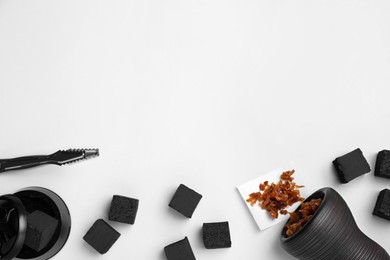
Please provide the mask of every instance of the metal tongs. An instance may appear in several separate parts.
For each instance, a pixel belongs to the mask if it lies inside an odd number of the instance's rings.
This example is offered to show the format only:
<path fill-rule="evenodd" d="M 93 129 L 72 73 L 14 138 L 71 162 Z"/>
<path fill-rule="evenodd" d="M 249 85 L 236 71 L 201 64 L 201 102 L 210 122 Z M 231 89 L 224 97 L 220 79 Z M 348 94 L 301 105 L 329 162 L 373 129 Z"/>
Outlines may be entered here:
<path fill-rule="evenodd" d="M 42 155 L 28 156 L 9 159 L 0 159 L 0 172 L 15 170 L 25 169 L 47 164 L 52 164 L 61 166 L 67 164 L 83 160 L 99 156 L 99 149 L 70 149 L 66 150 L 60 150 L 52 154 L 48 155 Z"/>

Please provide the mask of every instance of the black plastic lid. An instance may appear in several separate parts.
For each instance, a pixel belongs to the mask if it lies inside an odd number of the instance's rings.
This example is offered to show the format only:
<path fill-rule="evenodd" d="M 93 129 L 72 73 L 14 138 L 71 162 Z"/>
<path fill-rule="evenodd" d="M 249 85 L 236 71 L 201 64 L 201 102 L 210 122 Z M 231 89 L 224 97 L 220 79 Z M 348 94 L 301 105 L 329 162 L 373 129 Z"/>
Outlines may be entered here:
<path fill-rule="evenodd" d="M 26 235 L 27 223 L 27 213 L 25 209 L 21 200 L 17 197 L 13 195 L 5 195 L 0 197 L 0 260 L 10 260 L 17 256 L 22 248 L 23 247 Z"/>

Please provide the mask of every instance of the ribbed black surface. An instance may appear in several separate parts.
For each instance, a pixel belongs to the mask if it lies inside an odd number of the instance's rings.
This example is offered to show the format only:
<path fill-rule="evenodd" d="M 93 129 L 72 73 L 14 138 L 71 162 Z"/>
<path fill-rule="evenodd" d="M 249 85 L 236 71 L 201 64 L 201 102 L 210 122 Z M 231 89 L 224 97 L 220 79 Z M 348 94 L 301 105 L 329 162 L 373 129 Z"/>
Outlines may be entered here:
<path fill-rule="evenodd" d="M 320 207 L 312 218 L 302 229 L 292 236 L 288 238 L 283 237 L 287 229 L 283 228 L 281 236 L 281 242 L 282 248 L 295 257 L 304 260 L 390 260 L 390 256 L 383 248 L 360 231 L 349 208 L 344 200 L 336 191 L 331 188 L 323 188 L 312 194 L 306 201 L 317 198 L 323 199 Z"/>

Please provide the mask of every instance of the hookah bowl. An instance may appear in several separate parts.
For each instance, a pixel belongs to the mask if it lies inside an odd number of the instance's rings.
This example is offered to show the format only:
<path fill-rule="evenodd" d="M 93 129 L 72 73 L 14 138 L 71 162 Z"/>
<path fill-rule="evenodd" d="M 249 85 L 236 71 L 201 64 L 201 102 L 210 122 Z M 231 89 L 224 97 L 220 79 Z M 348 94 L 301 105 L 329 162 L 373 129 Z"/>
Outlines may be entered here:
<path fill-rule="evenodd" d="M 388 253 L 378 244 L 363 233 L 358 227 L 348 206 L 340 194 L 331 188 L 323 188 L 314 193 L 305 200 L 305 203 L 313 199 L 321 198 L 322 201 L 320 206 L 312 217 L 305 226 L 290 237 L 285 237 L 286 227 L 282 229 L 280 240 L 282 248 L 294 257 L 304 260 L 390 260 Z"/>
<path fill-rule="evenodd" d="M 64 246 L 69 236 L 71 227 L 71 219 L 69 211 L 65 203 L 59 195 L 48 189 L 40 187 L 30 187 L 17 191 L 17 193 L 0 196 L 0 260 L 22 259 L 35 260 L 46 260 L 57 254 Z M 25 245 L 26 233 L 28 224 L 27 219 L 28 214 L 35 211 L 36 209 L 56 219 L 58 224 L 47 245 L 38 252 Z M 39 238 L 34 235 L 34 240 Z"/>

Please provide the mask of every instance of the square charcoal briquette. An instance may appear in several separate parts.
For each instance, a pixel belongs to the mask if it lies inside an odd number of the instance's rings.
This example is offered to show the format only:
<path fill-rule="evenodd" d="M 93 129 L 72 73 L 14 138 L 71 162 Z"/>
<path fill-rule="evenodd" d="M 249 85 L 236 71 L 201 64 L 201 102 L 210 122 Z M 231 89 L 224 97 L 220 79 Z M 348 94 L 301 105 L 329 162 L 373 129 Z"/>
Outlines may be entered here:
<path fill-rule="evenodd" d="M 51 216 L 41 211 L 37 210 L 27 215 L 27 225 L 26 236 L 24 244 L 30 248 L 37 252 L 41 251 L 42 249 L 46 247 L 52 238 L 57 228 L 58 224 L 58 220 Z"/>
<path fill-rule="evenodd" d="M 117 240 L 120 236 L 120 233 L 118 232 L 112 227 L 102 219 L 98 219 L 92 226 L 83 238 L 85 241 L 97 251 L 101 254 L 105 254 L 112 246 Z"/>
<path fill-rule="evenodd" d="M 383 189 L 379 194 L 376 203 L 373 213 L 375 215 L 385 219 L 390 220 L 390 190 L 388 189 Z"/>
<path fill-rule="evenodd" d="M 165 247 L 164 249 L 167 260 L 196 260 L 196 259 L 192 250 L 191 246 L 187 237 L 184 238 L 184 239 L 171 244 Z"/>
<path fill-rule="evenodd" d="M 347 183 L 352 180 L 362 175 L 367 173 L 371 170 L 369 165 L 362 152 L 358 147 L 357 149 L 335 159 L 333 163 L 338 174 L 339 178 L 342 183 Z"/>
<path fill-rule="evenodd" d="M 109 216 L 108 219 L 112 221 L 115 221 L 128 224 L 133 224 L 134 225 L 138 209 L 139 201 L 140 200 L 131 198 L 118 195 L 114 195 L 111 204 L 109 212 Z"/>
<path fill-rule="evenodd" d="M 227 222 L 216 222 L 214 223 L 204 223 L 203 226 L 203 240 L 204 244 L 207 249 L 228 248 L 232 247 L 231 246 L 231 240 L 229 227 L 229 223 Z"/>
<path fill-rule="evenodd" d="M 377 176 L 386 178 L 390 178 L 390 151 L 388 150 L 383 150 L 379 152 L 377 156 L 375 168 L 375 176 Z"/>
<path fill-rule="evenodd" d="M 180 184 L 172 198 L 169 204 L 169 208 L 170 207 L 188 218 L 191 218 L 196 208 L 202 197 L 202 195 L 182 184 Z"/>

